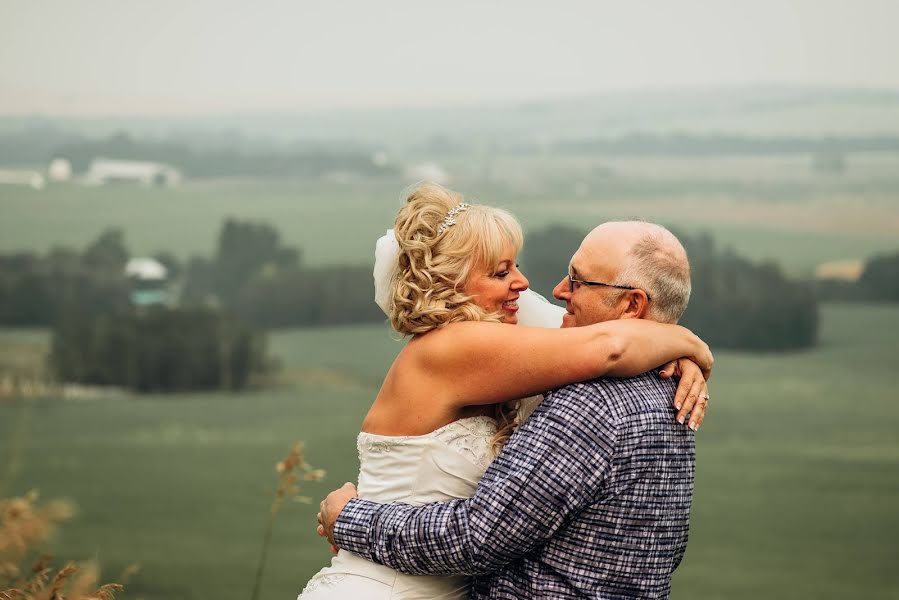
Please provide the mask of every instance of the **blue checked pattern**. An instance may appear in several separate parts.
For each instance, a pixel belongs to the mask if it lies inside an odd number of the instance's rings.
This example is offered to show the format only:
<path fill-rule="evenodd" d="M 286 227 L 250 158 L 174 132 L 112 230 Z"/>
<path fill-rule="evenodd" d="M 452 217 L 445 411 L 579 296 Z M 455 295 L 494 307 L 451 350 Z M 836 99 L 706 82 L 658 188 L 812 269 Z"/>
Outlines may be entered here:
<path fill-rule="evenodd" d="M 472 498 L 416 507 L 402 504 L 382 505 L 358 499 L 351 500 L 336 522 L 334 537 L 340 547 L 408 574 L 473 574 L 470 598 L 516 599 L 529 598 L 668 598 L 673 570 L 679 565 L 686 549 L 695 465 L 694 434 L 676 421 L 672 401 L 675 385 L 652 372 L 630 379 L 602 379 L 567 386 L 551 392 L 525 424 L 512 436 L 500 456 L 490 465 Z"/>

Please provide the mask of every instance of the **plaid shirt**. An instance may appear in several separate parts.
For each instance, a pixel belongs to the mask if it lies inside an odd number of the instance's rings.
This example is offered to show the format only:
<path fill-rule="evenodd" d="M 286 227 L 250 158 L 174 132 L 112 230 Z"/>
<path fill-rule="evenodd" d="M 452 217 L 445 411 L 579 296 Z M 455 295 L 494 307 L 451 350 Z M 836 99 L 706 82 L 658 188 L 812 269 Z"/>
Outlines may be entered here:
<path fill-rule="evenodd" d="M 409 574 L 474 574 L 469 597 L 513 599 L 530 598 L 668 598 L 672 575 L 686 549 L 694 475 L 695 453 L 693 432 L 676 422 L 672 401 L 675 385 L 651 372 L 629 379 L 606 378 L 567 386 L 550 393 L 528 420 L 518 430 L 486 472 L 472 498 L 415 507 L 403 504 L 380 504 L 353 498 L 338 517 L 333 536 L 339 547 Z"/>

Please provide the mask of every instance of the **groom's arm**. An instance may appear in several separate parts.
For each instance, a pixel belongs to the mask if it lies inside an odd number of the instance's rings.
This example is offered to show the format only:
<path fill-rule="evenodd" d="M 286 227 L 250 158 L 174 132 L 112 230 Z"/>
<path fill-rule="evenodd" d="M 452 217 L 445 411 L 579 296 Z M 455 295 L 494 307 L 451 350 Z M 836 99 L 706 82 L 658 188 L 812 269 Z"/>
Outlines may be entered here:
<path fill-rule="evenodd" d="M 383 505 L 359 499 L 350 500 L 337 519 L 333 533 L 334 542 L 339 547 L 406 573 L 421 574 L 479 574 L 495 571 L 547 541 L 576 514 L 596 500 L 610 462 L 617 429 L 598 387 L 590 384 L 574 384 L 552 393 L 508 443 L 499 457 L 493 462 L 472 498 L 416 507 L 402 504 Z"/>

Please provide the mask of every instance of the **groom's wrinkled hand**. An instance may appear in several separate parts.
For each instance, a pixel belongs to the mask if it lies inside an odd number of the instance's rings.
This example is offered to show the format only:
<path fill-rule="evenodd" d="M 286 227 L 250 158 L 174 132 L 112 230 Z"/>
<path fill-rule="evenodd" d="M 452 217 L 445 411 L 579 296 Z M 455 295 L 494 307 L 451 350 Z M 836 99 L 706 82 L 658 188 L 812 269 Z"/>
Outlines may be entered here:
<path fill-rule="evenodd" d="M 317 516 L 318 521 L 317 532 L 319 536 L 327 538 L 331 546 L 331 551 L 336 554 L 338 549 L 333 540 L 333 532 L 336 521 L 343 509 L 350 500 L 358 495 L 354 484 L 347 482 L 340 488 L 330 493 L 320 504 L 320 510 Z"/>

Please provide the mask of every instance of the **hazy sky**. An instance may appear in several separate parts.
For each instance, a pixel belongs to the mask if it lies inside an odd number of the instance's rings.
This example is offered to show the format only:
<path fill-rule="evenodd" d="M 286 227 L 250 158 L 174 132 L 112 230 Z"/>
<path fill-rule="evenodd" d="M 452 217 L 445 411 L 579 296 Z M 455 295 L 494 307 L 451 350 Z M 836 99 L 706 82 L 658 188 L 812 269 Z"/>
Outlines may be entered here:
<path fill-rule="evenodd" d="M 338 107 L 430 106 L 561 97 L 628 89 L 752 83 L 834 84 L 899 89 L 899 3 L 895 0 L 733 0 L 499 1 L 485 0 L 401 1 L 175 0 L 0 0 L 0 113 L 112 114 L 299 110 Z"/>

